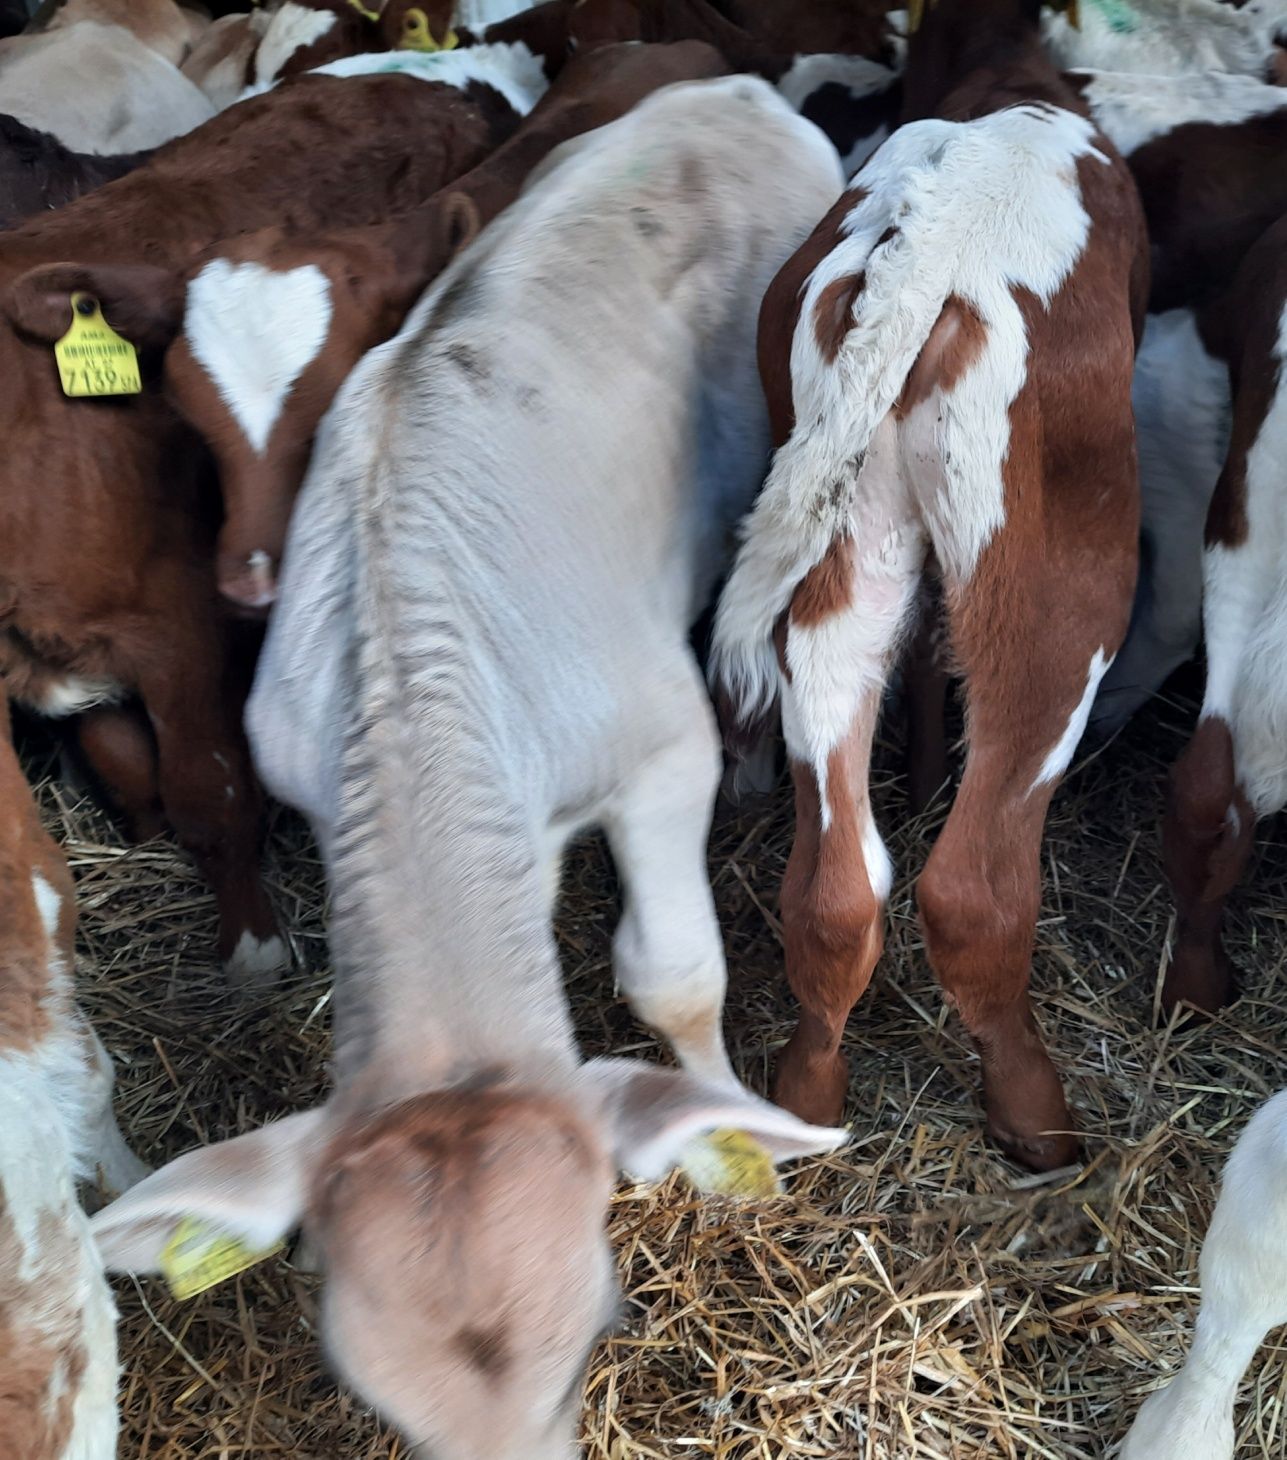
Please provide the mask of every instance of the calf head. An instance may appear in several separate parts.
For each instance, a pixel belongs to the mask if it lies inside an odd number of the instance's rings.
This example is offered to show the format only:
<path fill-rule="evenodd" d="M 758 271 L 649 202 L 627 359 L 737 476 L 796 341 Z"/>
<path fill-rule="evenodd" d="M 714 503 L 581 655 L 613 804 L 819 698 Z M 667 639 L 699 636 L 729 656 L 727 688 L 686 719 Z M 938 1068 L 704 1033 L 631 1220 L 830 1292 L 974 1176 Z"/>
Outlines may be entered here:
<path fill-rule="evenodd" d="M 322 1255 L 327 1284 L 322 1310 L 323 1342 L 339 1374 L 436 1460 L 562 1460 L 572 1457 L 584 1370 L 594 1344 L 613 1324 L 619 1296 L 603 1220 L 617 1166 L 649 1179 L 670 1170 L 689 1141 L 716 1127 L 735 1126 L 755 1135 L 779 1158 L 833 1148 L 844 1133 L 813 1128 L 740 1090 L 702 1085 L 683 1073 L 625 1060 L 598 1060 L 584 1066 L 569 1086 L 536 1089 L 497 1078 L 356 1113 L 333 1107 L 292 1117 L 250 1135 L 181 1157 L 94 1218 L 94 1233 L 109 1269 L 152 1271 L 176 1221 L 191 1216 L 254 1244 L 268 1245 L 301 1220 Z"/>
<path fill-rule="evenodd" d="M 293 504 L 306 471 L 316 430 L 346 376 L 366 351 L 395 332 L 420 291 L 477 229 L 477 216 L 466 194 L 447 193 L 395 223 L 313 239 L 286 238 L 278 229 L 235 241 L 193 270 L 187 283 L 184 327 L 166 356 L 164 381 L 171 402 L 208 443 L 219 467 L 225 514 L 218 545 L 217 580 L 230 605 L 246 613 L 264 613 L 275 599 L 277 573 Z"/>

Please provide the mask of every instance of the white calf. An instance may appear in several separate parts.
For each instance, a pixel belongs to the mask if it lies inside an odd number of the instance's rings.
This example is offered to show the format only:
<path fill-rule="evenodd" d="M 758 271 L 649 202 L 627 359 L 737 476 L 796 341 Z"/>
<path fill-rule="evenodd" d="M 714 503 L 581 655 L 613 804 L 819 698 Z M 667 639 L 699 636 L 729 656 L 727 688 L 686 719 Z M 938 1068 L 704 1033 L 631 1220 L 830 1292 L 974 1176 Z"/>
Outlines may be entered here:
<path fill-rule="evenodd" d="M 1287 1322 L 1287 1090 L 1268 1100 L 1248 1123 L 1227 1161 L 1222 1188 L 1200 1258 L 1201 1304 L 1191 1352 L 1179 1374 L 1145 1401 L 1125 1442 L 1120 1460 L 1232 1460 L 1235 1440 L 1233 1412 L 1239 1380 L 1269 1330 Z"/>
<path fill-rule="evenodd" d="M 175 1222 L 190 1214 L 260 1244 L 303 1220 L 328 1272 L 322 1330 L 339 1370 L 413 1440 L 452 1460 L 565 1460 L 570 1454 L 586 1358 L 617 1300 L 603 1220 L 615 1168 L 657 1177 L 701 1134 L 727 1126 L 759 1136 L 775 1157 L 829 1149 L 842 1139 L 754 1098 L 734 1080 L 720 1031 L 725 969 L 704 854 L 721 761 L 713 716 L 687 636 L 713 590 L 732 527 L 762 479 L 769 437 L 755 371 L 755 310 L 768 282 L 842 186 L 835 149 L 762 81 L 742 77 L 667 87 L 620 120 L 563 146 L 540 166 L 527 190 L 441 275 L 394 338 L 364 357 L 324 421 L 287 541 L 281 589 L 247 719 L 263 778 L 316 826 L 334 895 L 337 1095 L 326 1106 L 179 1160 L 95 1220 L 108 1264 L 149 1271 Z M 683 1071 L 632 1060 L 579 1060 L 550 922 L 564 842 L 590 823 L 605 826 L 626 891 L 614 952 L 617 975 L 637 1013 L 669 1038 Z"/>
<path fill-rule="evenodd" d="M 1043 37 L 1057 64 L 1066 68 L 1090 68 L 1155 75 L 1214 70 L 1240 72 L 1270 80 L 1280 54 L 1279 35 L 1287 30 L 1287 0 L 1251 0 L 1239 9 L 1218 0 L 1080 0 L 1075 24 L 1068 13 L 1047 13 L 1043 20 Z"/>

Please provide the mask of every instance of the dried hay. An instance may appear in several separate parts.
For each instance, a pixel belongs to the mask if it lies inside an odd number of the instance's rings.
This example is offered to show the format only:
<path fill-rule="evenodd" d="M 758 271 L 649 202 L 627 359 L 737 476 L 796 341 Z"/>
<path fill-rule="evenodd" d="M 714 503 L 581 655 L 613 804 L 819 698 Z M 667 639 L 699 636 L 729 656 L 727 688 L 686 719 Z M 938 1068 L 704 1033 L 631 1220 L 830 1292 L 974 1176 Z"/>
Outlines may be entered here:
<path fill-rule="evenodd" d="M 787 1199 L 746 1208 L 698 1200 L 679 1181 L 617 1193 L 611 1226 L 632 1308 L 625 1331 L 597 1351 L 588 1377 L 583 1432 L 590 1460 L 966 1457 L 1100 1457 L 1120 1436 L 1143 1396 L 1181 1355 L 1191 1329 L 1197 1254 L 1223 1153 L 1256 1104 L 1287 1081 L 1274 994 L 1287 953 L 1287 853 L 1280 826 L 1266 829 L 1252 874 L 1233 902 L 1231 949 L 1247 974 L 1248 994 L 1215 1025 L 1159 1030 L 1152 1019 L 1170 904 L 1160 876 L 1157 827 L 1165 773 L 1192 722 L 1191 704 L 1162 703 L 1076 774 L 1051 811 L 1035 978 L 1040 1013 L 1086 1134 L 1086 1167 L 1036 1180 L 1004 1162 L 981 1141 L 974 1054 L 944 1008 L 924 961 L 911 890 L 936 823 L 907 824 L 892 750 L 882 746 L 876 805 L 899 864 L 886 958 L 850 1026 L 852 1146 L 793 1172 Z M 300 824 L 279 812 L 270 845 L 269 876 L 301 967 L 274 995 L 242 1000 L 226 993 L 215 962 L 212 902 L 184 858 L 162 842 L 127 849 L 97 809 L 45 778 L 41 800 L 80 883 L 83 1000 L 117 1061 L 121 1122 L 142 1155 L 153 1162 L 314 1102 L 326 1086 L 328 987 L 320 867 Z M 301 1460 L 407 1456 L 407 1449 L 325 1375 L 314 1336 L 316 1283 L 279 1258 L 189 1304 L 175 1304 L 154 1280 L 121 1284 L 123 1460 L 290 1456 Z M 727 1026 L 737 1065 L 757 1088 L 793 1022 L 773 907 L 791 836 L 790 792 L 782 789 L 771 802 L 719 819 L 711 863 L 732 969 Z M 604 846 L 589 840 L 569 858 L 560 928 L 570 996 L 586 1051 L 657 1053 L 614 996 L 608 958 L 617 892 Z M 1246 1457 L 1287 1455 L 1282 1353 L 1268 1346 L 1245 1384 L 1238 1414 Z"/>

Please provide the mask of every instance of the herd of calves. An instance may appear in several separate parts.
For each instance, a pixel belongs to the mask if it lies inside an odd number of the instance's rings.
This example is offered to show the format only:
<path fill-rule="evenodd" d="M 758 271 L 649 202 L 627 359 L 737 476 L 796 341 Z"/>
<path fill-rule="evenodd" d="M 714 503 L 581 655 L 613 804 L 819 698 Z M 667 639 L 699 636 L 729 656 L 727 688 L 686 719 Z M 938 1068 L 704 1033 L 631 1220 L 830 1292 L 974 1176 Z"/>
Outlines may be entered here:
<path fill-rule="evenodd" d="M 618 1171 L 649 1180 L 682 1164 L 726 1190 L 728 1149 L 778 1161 L 837 1148 L 848 1080 L 843 1028 L 880 955 L 891 868 L 868 795 L 873 736 L 891 678 L 900 674 L 915 802 L 944 787 L 946 682 L 961 681 L 967 750 L 950 812 L 916 887 L 929 962 L 979 1048 L 988 1132 L 1013 1159 L 1044 1170 L 1076 1160 L 1075 1125 L 1028 999 L 1044 815 L 1086 729 L 1109 735 L 1206 639 L 1206 700 L 1170 785 L 1163 849 L 1177 914 L 1163 1003 L 1214 1011 L 1235 992 L 1220 925 L 1261 818 L 1287 803 L 1287 514 L 1274 485 L 1287 459 L 1287 89 L 1287 0 L 918 0 L 897 16 L 859 0 L 553 0 L 532 10 L 294 0 L 209 22 L 167 0 L 71 0 L 0 52 L 0 550 L 0 1454 L 20 1460 L 106 1460 L 117 1448 L 115 1311 L 103 1271 L 234 1270 L 302 1226 L 326 1278 L 320 1328 L 335 1371 L 434 1460 L 566 1460 L 575 1447 L 586 1358 L 618 1308 L 604 1213 Z M 335 994 L 334 1089 L 321 1105 L 144 1173 L 112 1120 L 110 1062 L 74 1003 L 74 887 L 10 749 L 8 704 L 62 721 L 82 769 L 139 836 L 170 826 L 211 883 L 229 980 L 268 981 L 287 952 L 258 873 L 259 785 L 308 817 L 329 878 Z M 1203 1302 L 1189 1363 L 1145 1403 L 1122 1453 L 1131 1460 L 1231 1457 L 1235 1386 L 1266 1330 L 1287 1318 L 1287 1096 L 1256 1115 L 1233 1152 L 1202 1260 Z M 787 975 L 801 1010 L 768 1103 L 741 1086 L 723 1045 L 724 956 L 705 861 L 719 784 L 761 783 L 782 735 L 794 783 L 797 829 L 781 895 Z M 624 889 L 614 971 L 635 1012 L 668 1042 L 678 1066 L 578 1055 L 550 924 L 566 840 L 590 824 L 605 829 Z M 75 1185 L 90 1174 L 120 1196 L 87 1221 Z"/>

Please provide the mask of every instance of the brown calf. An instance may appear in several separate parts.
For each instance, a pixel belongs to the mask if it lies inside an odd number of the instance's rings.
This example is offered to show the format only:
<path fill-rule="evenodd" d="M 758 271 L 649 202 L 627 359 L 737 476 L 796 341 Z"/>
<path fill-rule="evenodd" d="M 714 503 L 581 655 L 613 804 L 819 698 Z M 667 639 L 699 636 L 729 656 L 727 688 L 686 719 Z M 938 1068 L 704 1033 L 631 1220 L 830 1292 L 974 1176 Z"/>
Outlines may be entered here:
<path fill-rule="evenodd" d="M 722 74 L 727 68 L 717 52 L 696 41 L 667 46 L 620 46 L 592 52 L 571 62 L 508 143 L 432 199 L 398 218 L 359 229 L 303 235 L 273 228 L 222 243 L 190 271 L 181 333 L 165 358 L 168 393 L 188 421 L 203 435 L 218 463 L 225 507 L 218 552 L 218 583 L 226 597 L 243 610 L 264 610 L 270 604 L 291 509 L 309 460 L 314 433 L 340 385 L 362 354 L 397 331 L 409 307 L 461 246 L 514 199 L 532 171 L 559 143 L 619 117 L 644 96 L 670 82 Z M 310 358 L 302 359 L 262 441 L 247 428 L 272 406 L 254 344 L 263 318 L 280 292 L 305 279 L 319 279 L 331 312 Z M 205 281 L 232 269 L 249 278 L 238 324 L 217 294 L 212 300 Z M 246 363 L 217 377 L 207 368 L 211 353 L 202 344 L 218 325 L 226 344 L 223 355 Z M 169 293 L 181 299 L 183 282 L 176 279 Z"/>
<path fill-rule="evenodd" d="M 219 511 L 199 449 L 157 389 L 163 323 L 180 307 L 173 279 L 216 240 L 276 222 L 303 229 L 370 222 L 424 197 L 477 162 L 513 128 L 514 112 L 485 87 L 473 95 L 400 76 L 303 78 L 232 108 L 125 178 L 42 220 L 0 237 L 0 370 L 7 387 L 0 401 L 0 430 L 7 446 L 0 469 L 0 669 L 14 697 L 47 714 L 70 715 L 98 704 L 138 696 L 155 740 L 160 794 L 167 817 L 212 884 L 220 909 L 220 952 L 234 978 L 260 976 L 281 964 L 285 954 L 256 871 L 258 797 L 246 755 L 228 630 L 216 606 L 212 552 Z M 51 345 L 69 326 L 73 291 L 99 298 L 108 321 L 140 350 L 142 395 L 70 400 L 61 393 Z M 98 766 L 110 783 L 114 767 Z"/>
<path fill-rule="evenodd" d="M 956 802 L 918 883 L 928 959 L 979 1047 L 990 1131 L 1012 1155 L 1040 1169 L 1063 1164 L 1077 1150 L 1070 1114 L 1029 1005 L 1028 980 L 1040 891 L 1039 849 L 1046 809 L 1081 735 L 1097 683 L 1125 633 L 1135 573 L 1138 502 L 1130 392 L 1135 327 L 1142 319 L 1147 272 L 1143 218 L 1128 172 L 1045 58 L 1036 35 L 1037 0 L 937 0 L 910 45 L 905 85 L 907 122 L 874 156 L 767 293 L 761 317 L 761 368 L 779 450 L 718 612 L 716 670 L 746 715 L 761 711 L 780 692 L 799 823 L 782 893 L 788 977 L 802 1005 L 801 1021 L 779 1064 L 777 1098 L 811 1120 L 840 1114 L 848 1081 L 840 1043 L 849 1010 L 867 986 L 880 953 L 892 869 L 874 822 L 867 785 L 871 744 L 884 686 L 914 619 L 925 573 L 941 581 L 950 654 L 966 685 L 968 758 Z"/>

